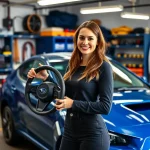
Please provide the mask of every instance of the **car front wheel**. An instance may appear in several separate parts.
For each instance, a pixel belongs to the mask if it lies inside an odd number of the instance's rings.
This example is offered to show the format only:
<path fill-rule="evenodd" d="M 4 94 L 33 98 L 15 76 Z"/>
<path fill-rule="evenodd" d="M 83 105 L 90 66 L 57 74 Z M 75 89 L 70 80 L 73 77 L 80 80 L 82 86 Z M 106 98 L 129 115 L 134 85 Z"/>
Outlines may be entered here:
<path fill-rule="evenodd" d="M 15 131 L 14 123 L 11 110 L 10 109 L 8 106 L 5 106 L 4 110 L 3 108 L 2 117 L 2 123 L 3 135 L 6 143 L 10 145 L 12 145 L 16 144 L 17 140 L 17 135 Z"/>

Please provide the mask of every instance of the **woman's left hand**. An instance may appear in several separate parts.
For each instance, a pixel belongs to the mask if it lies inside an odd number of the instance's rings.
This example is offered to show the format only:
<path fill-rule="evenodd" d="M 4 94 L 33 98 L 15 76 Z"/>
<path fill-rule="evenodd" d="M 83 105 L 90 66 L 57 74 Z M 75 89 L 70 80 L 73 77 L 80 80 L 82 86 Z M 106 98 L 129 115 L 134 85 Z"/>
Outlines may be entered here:
<path fill-rule="evenodd" d="M 56 99 L 56 105 L 55 103 L 56 110 L 61 111 L 59 110 L 71 108 L 73 104 L 73 100 L 66 96 L 65 95 L 64 99 Z"/>

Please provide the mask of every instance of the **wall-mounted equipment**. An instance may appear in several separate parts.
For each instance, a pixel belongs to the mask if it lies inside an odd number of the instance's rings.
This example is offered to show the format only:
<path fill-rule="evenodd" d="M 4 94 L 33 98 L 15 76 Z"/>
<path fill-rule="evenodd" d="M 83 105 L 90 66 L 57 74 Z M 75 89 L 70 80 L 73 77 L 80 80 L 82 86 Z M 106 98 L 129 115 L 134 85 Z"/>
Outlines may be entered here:
<path fill-rule="evenodd" d="M 42 22 L 39 15 L 35 14 L 31 14 L 33 15 L 27 15 L 23 20 L 23 26 L 24 30 L 27 30 L 32 33 L 39 33 L 42 25 Z"/>
<path fill-rule="evenodd" d="M 3 27 L 6 27 L 8 31 L 10 30 L 13 24 L 13 21 L 10 16 L 10 7 L 8 5 L 7 10 L 7 17 L 3 19 Z M 8 1 L 8 3 L 9 3 L 9 2 Z"/>
<path fill-rule="evenodd" d="M 22 61 L 24 61 L 29 58 L 27 57 L 28 55 L 27 56 L 28 50 L 29 48 L 30 50 L 30 57 L 34 56 L 35 54 L 36 56 L 36 51 L 34 46 L 32 42 L 28 41 L 23 44 L 22 53 Z M 28 46 L 29 46 L 29 47 L 28 48 Z"/>

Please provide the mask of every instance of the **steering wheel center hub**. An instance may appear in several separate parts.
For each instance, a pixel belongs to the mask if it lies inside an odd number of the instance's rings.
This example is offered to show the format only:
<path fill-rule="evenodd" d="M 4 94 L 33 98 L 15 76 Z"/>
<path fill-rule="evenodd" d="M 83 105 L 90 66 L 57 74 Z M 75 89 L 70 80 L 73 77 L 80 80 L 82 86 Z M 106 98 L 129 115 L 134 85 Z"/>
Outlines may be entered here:
<path fill-rule="evenodd" d="M 36 93 L 38 98 L 44 103 L 51 102 L 54 98 L 54 93 L 53 95 L 54 87 L 55 87 L 54 83 L 50 82 L 43 82 L 42 84 L 37 87 Z"/>

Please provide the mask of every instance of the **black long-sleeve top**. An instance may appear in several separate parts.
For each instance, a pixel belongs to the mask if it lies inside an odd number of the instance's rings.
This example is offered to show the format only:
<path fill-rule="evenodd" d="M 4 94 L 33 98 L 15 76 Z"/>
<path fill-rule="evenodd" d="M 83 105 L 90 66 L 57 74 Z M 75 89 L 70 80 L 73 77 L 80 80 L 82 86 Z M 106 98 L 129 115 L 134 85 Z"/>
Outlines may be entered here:
<path fill-rule="evenodd" d="M 104 60 L 99 70 L 100 77 L 97 81 L 96 78 L 93 79 L 89 82 L 85 80 L 87 79 L 83 79 L 79 81 L 78 82 L 78 78 L 82 76 L 81 75 L 83 72 L 85 68 L 85 66 L 80 66 L 77 70 L 73 75 L 71 79 L 72 80 L 68 80 L 65 82 L 66 88 L 66 96 L 67 96 L 74 100 L 73 105 L 71 109 L 76 112 L 80 112 L 90 114 L 108 114 L 110 111 L 112 103 L 113 93 L 113 76 L 112 69 L 109 63 L 105 61 Z"/>

